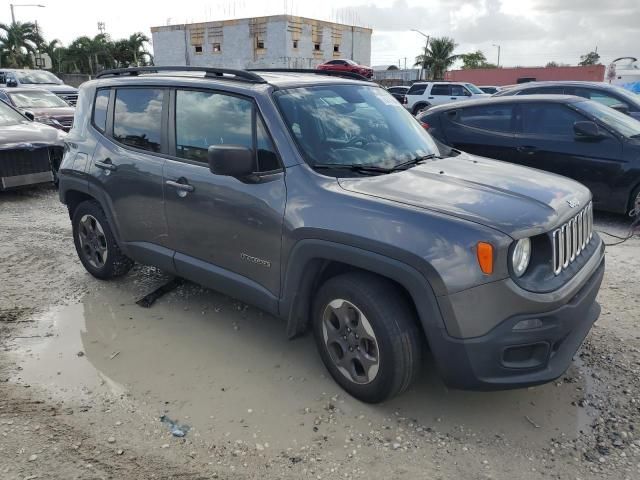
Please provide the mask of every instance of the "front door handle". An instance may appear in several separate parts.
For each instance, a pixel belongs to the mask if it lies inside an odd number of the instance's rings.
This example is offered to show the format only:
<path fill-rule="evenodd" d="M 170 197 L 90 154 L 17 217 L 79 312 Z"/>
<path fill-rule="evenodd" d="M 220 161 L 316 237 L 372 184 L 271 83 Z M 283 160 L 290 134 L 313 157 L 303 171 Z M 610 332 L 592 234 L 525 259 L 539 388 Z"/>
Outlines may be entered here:
<path fill-rule="evenodd" d="M 107 158 L 102 161 L 95 161 L 94 163 L 96 167 L 104 170 L 113 171 L 117 170 L 117 166 L 113 164 L 110 158 Z"/>
<path fill-rule="evenodd" d="M 525 153 L 529 155 L 534 155 L 537 150 L 537 148 L 532 146 L 518 146 L 516 149 L 517 151 L 521 153 Z"/>
<path fill-rule="evenodd" d="M 190 185 L 191 184 L 185 183 L 183 183 L 179 181 L 167 180 L 165 184 L 174 188 L 180 192 L 190 193 L 194 191 L 195 190 L 194 186 Z M 186 182 L 186 180 L 182 179 L 179 180 L 183 180 Z"/>

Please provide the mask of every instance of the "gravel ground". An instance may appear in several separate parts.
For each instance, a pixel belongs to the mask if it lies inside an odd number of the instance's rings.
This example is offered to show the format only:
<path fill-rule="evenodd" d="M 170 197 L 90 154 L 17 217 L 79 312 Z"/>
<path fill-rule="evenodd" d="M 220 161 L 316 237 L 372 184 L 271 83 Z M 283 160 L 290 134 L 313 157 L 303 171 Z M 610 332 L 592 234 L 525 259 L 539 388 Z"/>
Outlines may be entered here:
<path fill-rule="evenodd" d="M 403 396 L 379 406 L 365 405 L 343 394 L 327 376 L 309 337 L 287 342 L 283 323 L 255 309 L 187 282 L 148 309 L 139 308 L 134 301 L 167 279 L 159 270 L 138 266 L 122 280 L 101 283 L 86 273 L 75 255 L 68 215 L 50 188 L 0 194 L 0 479 L 296 478 L 565 479 L 640 479 L 640 274 L 640 238 L 607 249 L 607 270 L 599 299 L 604 311 L 566 375 L 551 384 L 517 391 L 482 393 L 451 391 L 442 385 L 427 358 L 424 376 Z M 622 235 L 629 226 L 626 218 L 597 215 L 596 228 Z M 162 414 L 183 428 L 184 438 L 171 435 L 171 421 L 160 422 Z"/>

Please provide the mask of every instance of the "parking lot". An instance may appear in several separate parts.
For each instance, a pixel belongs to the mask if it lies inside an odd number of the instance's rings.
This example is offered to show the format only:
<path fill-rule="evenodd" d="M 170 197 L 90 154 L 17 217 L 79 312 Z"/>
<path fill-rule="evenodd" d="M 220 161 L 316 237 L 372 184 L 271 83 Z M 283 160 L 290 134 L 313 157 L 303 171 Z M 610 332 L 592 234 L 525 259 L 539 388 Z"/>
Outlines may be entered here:
<path fill-rule="evenodd" d="M 603 313 L 567 373 L 555 382 L 538 387 L 502 392 L 482 393 L 447 390 L 427 358 L 423 376 L 407 393 L 380 405 L 367 405 L 345 395 L 326 373 L 310 335 L 288 342 L 282 322 L 258 310 L 187 282 L 145 310 L 134 302 L 168 279 L 155 268 L 138 266 L 121 280 L 105 283 L 91 277 L 76 258 L 67 211 L 50 187 L 1 193 L 0 271 L 0 322 L 2 350 L 0 357 L 0 475 L 3 479 L 74 478 L 449 478 L 481 479 L 596 478 L 634 479 L 640 476 L 640 326 L 636 323 L 640 302 L 640 241 L 637 237 L 607 250 L 607 272 L 599 297 Z M 626 217 L 596 214 L 596 228 L 622 236 L 629 226 Z M 162 415 L 184 427 L 184 438 L 172 437 L 168 423 L 159 421 Z"/>

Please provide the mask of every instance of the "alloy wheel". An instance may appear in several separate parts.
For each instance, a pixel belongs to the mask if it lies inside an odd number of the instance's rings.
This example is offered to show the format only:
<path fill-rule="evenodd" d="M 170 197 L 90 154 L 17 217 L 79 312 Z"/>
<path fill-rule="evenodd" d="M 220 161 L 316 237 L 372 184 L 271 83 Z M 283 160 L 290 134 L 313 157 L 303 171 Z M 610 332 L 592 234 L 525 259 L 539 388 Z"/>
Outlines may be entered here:
<path fill-rule="evenodd" d="M 373 328 L 361 310 L 352 303 L 343 299 L 335 299 L 326 306 L 322 318 L 322 330 L 325 346 L 334 365 L 349 380 L 358 384 L 367 384 L 373 381 L 378 374 L 380 363 L 378 343 Z"/>
<path fill-rule="evenodd" d="M 108 255 L 108 250 L 106 237 L 103 228 L 95 217 L 89 214 L 86 214 L 81 217 L 78 227 L 78 237 L 81 250 L 89 264 L 95 268 L 100 269 L 105 265 Z"/>

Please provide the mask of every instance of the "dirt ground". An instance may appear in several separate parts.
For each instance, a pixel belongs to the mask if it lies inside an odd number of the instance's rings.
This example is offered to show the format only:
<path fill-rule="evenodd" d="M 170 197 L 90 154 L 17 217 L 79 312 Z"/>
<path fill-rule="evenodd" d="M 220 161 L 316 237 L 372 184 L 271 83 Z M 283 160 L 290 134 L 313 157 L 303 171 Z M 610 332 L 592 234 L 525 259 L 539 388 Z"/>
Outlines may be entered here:
<path fill-rule="evenodd" d="M 134 302 L 167 279 L 158 269 L 138 266 L 120 281 L 100 282 L 85 272 L 75 254 L 68 215 L 52 189 L 42 188 L 0 195 L 0 479 L 66 479 L 361 478 L 490 479 L 640 479 L 640 238 L 607 249 L 607 273 L 599 297 L 604 311 L 565 376 L 541 387 L 505 392 L 479 393 L 448 390 L 439 380 L 431 361 L 426 359 L 423 377 L 405 394 L 380 406 L 365 405 L 344 394 L 326 374 L 310 336 L 287 342 L 284 323 L 256 309 L 187 282 L 146 310 Z M 597 215 L 596 228 L 623 235 L 630 223 L 623 217 Z M 171 427 L 183 429 L 184 437 L 172 436 Z"/>

